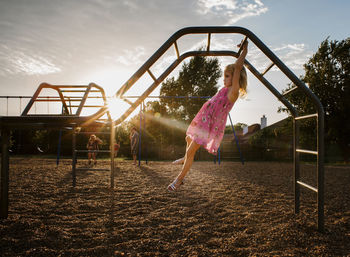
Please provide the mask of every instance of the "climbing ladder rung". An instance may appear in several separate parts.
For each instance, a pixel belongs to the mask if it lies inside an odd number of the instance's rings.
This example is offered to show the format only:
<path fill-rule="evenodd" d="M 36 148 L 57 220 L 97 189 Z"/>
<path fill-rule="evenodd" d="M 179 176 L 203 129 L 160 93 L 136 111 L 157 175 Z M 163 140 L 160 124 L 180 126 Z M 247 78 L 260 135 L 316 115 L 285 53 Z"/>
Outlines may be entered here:
<path fill-rule="evenodd" d="M 240 46 L 238 53 L 239 56 L 242 50 L 243 50 L 243 46 L 247 40 L 248 39 L 246 35 L 241 45 Z"/>
<path fill-rule="evenodd" d="M 177 59 L 181 58 L 180 57 L 179 51 L 178 48 L 177 41 L 175 41 L 174 44 L 175 50 L 177 55 Z"/>
<path fill-rule="evenodd" d="M 134 103 L 129 100 L 125 98 L 123 98 L 123 102 L 124 101 L 129 104 L 132 105 L 134 105 L 132 104 Z"/>
<path fill-rule="evenodd" d="M 207 51 L 210 51 L 210 47 L 211 37 L 211 33 L 208 33 L 207 47 Z"/>
<path fill-rule="evenodd" d="M 265 69 L 265 70 L 262 74 L 261 72 L 261 76 L 263 76 L 276 64 L 272 63 Z"/>
<path fill-rule="evenodd" d="M 281 94 L 284 96 L 286 96 L 293 92 L 295 92 L 293 91 L 299 88 L 295 86 L 295 87 L 292 88 Z"/>
<path fill-rule="evenodd" d="M 309 154 L 318 155 L 318 152 L 316 151 L 307 150 L 303 149 L 296 149 L 296 152 Z"/>
<path fill-rule="evenodd" d="M 298 184 L 305 187 L 306 188 L 307 188 L 317 193 L 318 191 L 318 189 L 312 186 L 300 181 L 297 181 L 297 185 Z"/>
<path fill-rule="evenodd" d="M 154 76 L 152 72 L 148 69 L 147 70 L 147 71 L 154 81 L 157 81 L 156 77 Z"/>
<path fill-rule="evenodd" d="M 296 117 L 293 119 L 298 120 L 309 118 L 316 117 L 319 115 L 316 113 L 314 114 L 313 114 L 302 116 Z"/>

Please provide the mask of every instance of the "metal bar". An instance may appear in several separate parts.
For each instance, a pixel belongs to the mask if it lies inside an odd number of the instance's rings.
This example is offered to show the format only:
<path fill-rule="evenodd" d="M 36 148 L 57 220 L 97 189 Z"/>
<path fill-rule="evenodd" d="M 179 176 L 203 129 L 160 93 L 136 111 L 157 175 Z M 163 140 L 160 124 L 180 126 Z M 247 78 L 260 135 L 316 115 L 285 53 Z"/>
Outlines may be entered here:
<path fill-rule="evenodd" d="M 7 128 L 2 128 L 1 133 L 1 151 L 2 149 L 1 156 L 1 185 L 0 206 L 0 218 L 5 218 L 5 220 L 8 216 L 9 198 L 9 150 L 10 136 L 10 132 Z"/>
<path fill-rule="evenodd" d="M 265 69 L 265 70 L 262 74 L 261 72 L 261 76 L 263 76 L 276 64 L 272 63 Z"/>
<path fill-rule="evenodd" d="M 317 161 L 317 179 L 318 193 L 317 197 L 318 213 L 318 229 L 320 232 L 324 232 L 324 150 L 324 112 L 320 111 L 318 112 L 317 125 L 317 148 L 318 152 Z"/>
<path fill-rule="evenodd" d="M 237 147 L 240 155 L 240 159 L 242 163 L 243 166 L 244 164 L 244 160 L 240 149 L 238 140 L 236 136 L 232 120 L 230 114 L 230 113 L 228 114 L 231 125 L 233 132 L 236 144 Z"/>
<path fill-rule="evenodd" d="M 23 116 L 27 115 L 33 104 L 39 95 L 42 89 L 43 88 L 47 85 L 49 84 L 45 83 L 41 83 L 32 97 L 26 107 L 23 111 L 21 115 Z"/>
<path fill-rule="evenodd" d="M 148 68 L 147 71 L 154 81 L 156 81 L 157 80 L 155 76 L 153 74 Z"/>
<path fill-rule="evenodd" d="M 146 111 L 144 101 L 143 104 L 143 126 L 144 138 L 144 142 L 146 139 Z M 147 153 L 147 147 L 145 147 L 145 151 L 144 156 L 145 156 L 146 164 L 148 164 Z M 146 143 L 145 144 L 146 146 Z"/>
<path fill-rule="evenodd" d="M 296 149 L 296 152 L 309 154 L 318 155 L 318 152 L 316 151 L 307 150 L 303 149 Z"/>
<path fill-rule="evenodd" d="M 80 105 L 76 112 L 77 113 L 75 114 L 79 116 L 81 113 L 83 107 L 85 107 L 85 103 L 89 93 L 90 93 L 91 89 L 92 86 L 90 85 L 86 88 L 82 101 L 81 100 Z"/>
<path fill-rule="evenodd" d="M 110 130 L 110 146 L 111 152 L 110 150 L 111 164 L 110 184 L 111 182 L 110 187 L 113 188 L 114 188 L 115 169 L 115 159 L 114 161 L 115 155 L 115 150 L 114 145 L 116 140 L 115 139 L 115 128 L 113 120 L 111 123 Z"/>
<path fill-rule="evenodd" d="M 295 150 L 299 148 L 299 125 L 293 118 L 293 154 L 294 174 L 294 211 L 296 214 L 300 212 L 300 189 L 297 183 L 297 182 L 300 178 L 300 153 Z"/>
<path fill-rule="evenodd" d="M 60 156 L 61 146 L 62 130 L 59 130 L 59 137 L 57 151 L 56 165 L 58 166 L 59 164 Z"/>
<path fill-rule="evenodd" d="M 141 151 L 142 147 L 141 149 L 142 131 L 142 104 L 141 102 L 140 108 L 140 112 L 139 117 L 140 121 L 139 128 L 139 147 L 138 162 L 138 166 L 142 165 L 141 164 Z"/>
<path fill-rule="evenodd" d="M 242 52 L 243 48 L 243 47 L 248 38 L 246 35 L 243 41 L 240 46 L 238 53 L 239 56 L 241 52 Z"/>
<path fill-rule="evenodd" d="M 176 40 L 174 43 L 174 45 L 177 57 L 178 60 L 180 55 L 179 52 L 177 42 Z"/>
<path fill-rule="evenodd" d="M 77 129 L 73 128 L 72 141 L 72 184 L 74 188 L 76 185 L 76 156 L 77 158 L 76 151 L 76 130 Z"/>
<path fill-rule="evenodd" d="M 298 184 L 305 187 L 306 188 L 307 188 L 317 193 L 318 191 L 318 189 L 312 186 L 300 181 L 297 181 L 297 185 Z"/>
<path fill-rule="evenodd" d="M 281 94 L 284 96 L 286 96 L 293 92 L 297 89 L 299 88 L 296 86 L 292 88 Z"/>
<path fill-rule="evenodd" d="M 208 33 L 207 47 L 207 51 L 210 51 L 211 35 L 211 33 Z"/>
<path fill-rule="evenodd" d="M 318 117 L 318 114 L 316 113 L 314 114 L 306 115 L 293 118 L 296 120 L 300 120 L 314 117 Z"/>
<path fill-rule="evenodd" d="M 123 98 L 123 102 L 124 101 L 129 104 L 132 105 L 134 103 L 129 100 L 125 98 Z"/>

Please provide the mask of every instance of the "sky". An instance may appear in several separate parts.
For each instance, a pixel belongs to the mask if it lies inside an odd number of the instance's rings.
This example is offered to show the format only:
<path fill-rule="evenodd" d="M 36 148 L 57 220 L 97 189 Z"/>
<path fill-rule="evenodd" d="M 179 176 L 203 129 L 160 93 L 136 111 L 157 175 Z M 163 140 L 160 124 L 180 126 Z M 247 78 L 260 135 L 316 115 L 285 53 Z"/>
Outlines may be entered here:
<path fill-rule="evenodd" d="M 247 28 L 263 42 L 298 76 L 304 75 L 303 66 L 317 50 L 319 46 L 328 36 L 330 40 L 342 40 L 349 37 L 350 18 L 350 1 L 342 0 L 162 0 L 0 0 L 0 96 L 32 96 L 40 83 L 45 82 L 56 85 L 78 85 L 93 82 L 103 87 L 107 95 L 112 96 L 172 34 L 185 27 L 196 26 L 238 26 Z M 265 114 L 268 126 L 284 118 L 286 114 L 277 113 L 278 107 L 282 105 L 252 74 L 248 73 L 248 94 L 246 98 L 236 102 L 231 112 L 233 123 L 241 122 L 249 125 L 260 122 L 260 118 Z M 212 48 L 216 50 L 239 50 L 235 47 L 243 37 L 235 34 L 213 37 Z M 254 45 L 250 43 L 247 58 L 261 73 L 270 63 Z M 206 45 L 206 36 L 187 36 L 179 42 L 180 53 Z M 19 115 L 25 106 L 26 102 L 11 100 L 10 104 L 0 98 L 0 115 Z M 289 82 L 277 69 L 272 69 L 265 77 L 280 91 L 286 88 Z M 174 57 L 176 52 L 170 48 L 166 55 L 151 68 L 154 75 L 161 74 Z M 144 78 L 127 92 L 127 95 L 140 95 L 149 85 L 150 78 Z M 222 68 L 230 62 L 234 62 L 234 58 L 219 58 Z M 151 94 L 158 95 L 160 86 Z M 177 76 L 178 69 L 169 76 Z M 223 87 L 222 77 L 218 84 Z"/>

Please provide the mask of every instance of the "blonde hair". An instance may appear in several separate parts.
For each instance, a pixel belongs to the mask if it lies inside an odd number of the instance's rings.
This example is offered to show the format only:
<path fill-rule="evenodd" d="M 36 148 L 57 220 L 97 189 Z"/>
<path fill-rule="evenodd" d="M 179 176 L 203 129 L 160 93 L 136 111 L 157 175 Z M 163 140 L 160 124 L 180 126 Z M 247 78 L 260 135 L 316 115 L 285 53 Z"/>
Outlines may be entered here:
<path fill-rule="evenodd" d="M 247 73 L 245 67 L 243 66 L 240 73 L 239 84 L 239 91 L 240 97 L 244 97 L 247 93 Z M 236 63 L 227 65 L 224 71 L 224 72 L 228 72 L 232 74 L 232 77 L 235 69 Z"/>

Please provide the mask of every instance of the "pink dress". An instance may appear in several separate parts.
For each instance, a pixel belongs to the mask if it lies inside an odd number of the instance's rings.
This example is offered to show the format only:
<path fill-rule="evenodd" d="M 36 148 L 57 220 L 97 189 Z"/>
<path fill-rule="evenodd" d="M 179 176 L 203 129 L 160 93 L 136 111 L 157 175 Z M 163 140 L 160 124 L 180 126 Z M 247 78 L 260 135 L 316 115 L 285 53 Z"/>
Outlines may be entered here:
<path fill-rule="evenodd" d="M 187 130 L 186 135 L 190 137 L 194 141 L 198 144 L 202 145 L 209 153 L 216 155 L 224 134 L 227 118 L 229 112 L 232 108 L 234 104 L 229 101 L 227 97 L 228 92 L 229 88 L 223 87 L 218 93 L 205 103 L 203 105 L 195 117 L 192 121 Z"/>

